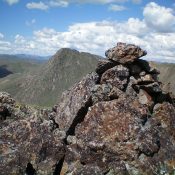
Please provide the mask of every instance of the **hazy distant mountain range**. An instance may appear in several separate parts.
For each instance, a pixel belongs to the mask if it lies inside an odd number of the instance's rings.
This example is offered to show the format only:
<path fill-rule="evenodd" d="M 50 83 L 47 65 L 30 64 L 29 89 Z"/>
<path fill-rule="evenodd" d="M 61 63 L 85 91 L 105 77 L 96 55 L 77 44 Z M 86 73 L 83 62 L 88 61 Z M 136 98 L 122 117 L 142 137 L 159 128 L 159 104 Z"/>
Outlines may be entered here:
<path fill-rule="evenodd" d="M 77 82 L 84 76 L 88 73 L 94 70 L 96 66 L 99 59 L 103 59 L 102 57 L 95 55 L 89 53 L 79 52 L 75 50 L 64 48 L 66 49 L 61 49 L 53 56 L 48 60 L 48 57 L 44 57 L 28 55 L 21 54 L 15 55 L 0 55 L 0 91 L 7 91 L 20 102 L 21 102 L 33 105 L 50 107 L 54 105 L 60 98 L 62 92 L 68 89 L 76 82 Z M 170 90 L 175 94 L 175 64 L 161 63 L 151 63 L 161 71 L 160 80 L 166 84 L 166 88 Z"/>

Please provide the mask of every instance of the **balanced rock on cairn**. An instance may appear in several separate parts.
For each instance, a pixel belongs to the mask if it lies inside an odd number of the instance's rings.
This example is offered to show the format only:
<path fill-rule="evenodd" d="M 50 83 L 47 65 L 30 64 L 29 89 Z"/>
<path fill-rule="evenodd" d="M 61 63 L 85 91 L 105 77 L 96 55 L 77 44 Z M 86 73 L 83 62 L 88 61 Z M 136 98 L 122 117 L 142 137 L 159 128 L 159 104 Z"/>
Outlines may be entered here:
<path fill-rule="evenodd" d="M 147 53 L 147 52 L 143 50 L 139 47 L 132 44 L 120 43 L 122 42 L 118 43 L 117 42 L 117 46 L 106 51 L 105 54 L 108 59 L 113 60 L 122 64 L 135 61 L 137 59 L 141 57 L 146 55 Z"/>
<path fill-rule="evenodd" d="M 55 120 L 59 126 L 60 132 L 65 132 L 66 136 L 66 152 L 61 174 L 86 175 L 92 174 L 95 175 L 138 175 L 171 174 L 175 173 L 175 109 L 170 94 L 162 91 L 160 82 L 157 77 L 159 73 L 156 69 L 151 67 L 147 61 L 138 59 L 147 53 L 139 47 L 134 45 L 122 43 L 118 43 L 116 47 L 107 51 L 106 54 L 109 60 L 100 60 L 95 72 L 88 75 L 81 81 L 63 94 L 61 101 L 57 108 L 57 112 Z"/>

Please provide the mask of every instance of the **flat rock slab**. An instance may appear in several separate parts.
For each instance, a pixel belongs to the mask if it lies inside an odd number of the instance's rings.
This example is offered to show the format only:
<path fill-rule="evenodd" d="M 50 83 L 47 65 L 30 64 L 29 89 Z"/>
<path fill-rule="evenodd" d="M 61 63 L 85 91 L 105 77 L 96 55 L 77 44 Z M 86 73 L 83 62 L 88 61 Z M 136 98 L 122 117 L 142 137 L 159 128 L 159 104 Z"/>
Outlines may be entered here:
<path fill-rule="evenodd" d="M 147 52 L 143 50 L 139 47 L 135 45 L 131 44 L 121 43 L 117 43 L 117 46 L 106 51 L 105 54 L 108 59 L 115 61 L 119 63 L 124 64 L 133 62 L 139 58 L 146 55 L 147 53 Z"/>

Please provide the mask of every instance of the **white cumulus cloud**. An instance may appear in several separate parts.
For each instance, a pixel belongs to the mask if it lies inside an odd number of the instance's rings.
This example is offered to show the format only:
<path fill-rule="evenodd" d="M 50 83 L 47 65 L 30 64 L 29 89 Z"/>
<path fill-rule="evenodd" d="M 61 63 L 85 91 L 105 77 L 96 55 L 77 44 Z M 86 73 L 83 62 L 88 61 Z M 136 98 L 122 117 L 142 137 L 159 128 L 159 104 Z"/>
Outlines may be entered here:
<path fill-rule="evenodd" d="M 145 20 L 146 23 L 149 27 L 154 29 L 159 32 L 172 32 L 170 31 L 175 30 L 175 18 L 174 14 L 173 9 L 160 6 L 154 2 L 149 2 L 144 9 L 143 13 Z"/>
<path fill-rule="evenodd" d="M 114 11 L 120 11 L 125 10 L 125 7 L 121 5 L 114 5 L 114 3 L 119 3 L 132 2 L 136 4 L 141 3 L 142 0 L 43 0 L 39 2 L 31 2 L 26 5 L 28 9 L 35 9 L 44 10 L 55 7 L 68 7 L 70 3 L 71 5 L 72 3 L 77 4 L 105 4 L 109 4 L 112 5 L 108 8 Z"/>
<path fill-rule="evenodd" d="M 76 49 L 80 51 L 88 52 L 104 56 L 104 52 L 109 48 L 115 46 L 117 42 L 121 42 L 132 43 L 140 46 L 148 52 L 147 59 L 157 60 L 162 61 L 175 61 L 175 39 L 174 24 L 169 25 L 169 32 L 165 32 L 159 24 L 153 26 L 148 23 L 148 17 L 145 13 L 145 9 L 151 6 L 165 10 L 162 14 L 166 12 L 172 14 L 171 10 L 159 5 L 149 3 L 144 9 L 144 19 L 132 18 L 122 22 L 114 21 L 105 21 L 95 22 L 97 21 L 82 23 L 77 23 L 70 25 L 66 31 L 62 32 L 56 30 L 52 28 L 45 28 L 33 32 L 33 36 L 29 38 L 19 35 L 21 34 L 16 35 L 13 42 L 8 42 L 2 37 L 0 37 L 0 52 L 18 53 L 22 53 L 42 55 L 51 55 L 55 53 L 58 49 L 66 47 Z M 164 20 L 164 24 L 166 24 L 166 19 L 169 21 L 169 18 L 163 18 Z M 158 12 L 154 9 L 152 12 L 154 11 Z"/>

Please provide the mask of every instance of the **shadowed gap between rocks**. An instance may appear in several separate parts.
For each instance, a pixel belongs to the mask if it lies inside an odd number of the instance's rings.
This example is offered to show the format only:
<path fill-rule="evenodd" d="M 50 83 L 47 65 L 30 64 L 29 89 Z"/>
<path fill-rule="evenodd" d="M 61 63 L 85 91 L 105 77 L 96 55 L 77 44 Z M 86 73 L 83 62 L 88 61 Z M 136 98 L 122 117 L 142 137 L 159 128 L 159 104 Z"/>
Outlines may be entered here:
<path fill-rule="evenodd" d="M 25 174 L 28 175 L 36 175 L 36 170 L 34 169 L 32 164 L 30 163 L 28 163 L 26 169 Z"/>
<path fill-rule="evenodd" d="M 92 98 L 91 98 L 85 103 L 84 107 L 83 107 L 78 111 L 77 115 L 74 119 L 70 127 L 66 133 L 67 137 L 69 135 L 75 135 L 75 129 L 78 124 L 84 121 L 84 119 L 88 111 L 89 107 L 91 107 L 93 105 L 92 100 Z"/>
<path fill-rule="evenodd" d="M 91 96 L 88 101 L 85 103 L 84 107 L 81 108 L 78 112 L 70 127 L 66 133 L 66 139 L 65 137 L 64 142 L 67 146 L 68 143 L 67 142 L 67 137 L 70 135 L 75 135 L 75 129 L 78 124 L 84 121 L 84 119 L 88 111 L 89 107 L 91 107 L 93 104 Z M 63 157 L 56 165 L 53 175 L 60 175 L 63 165 L 66 153 L 65 153 Z"/>
<path fill-rule="evenodd" d="M 6 120 L 6 118 L 11 116 L 11 114 L 7 108 L 3 106 L 1 106 L 0 109 L 0 120 Z"/>
<path fill-rule="evenodd" d="M 55 169 L 53 173 L 53 175 L 60 175 L 63 165 L 65 157 L 65 154 L 62 159 L 57 163 Z"/>

